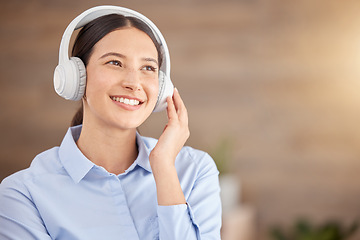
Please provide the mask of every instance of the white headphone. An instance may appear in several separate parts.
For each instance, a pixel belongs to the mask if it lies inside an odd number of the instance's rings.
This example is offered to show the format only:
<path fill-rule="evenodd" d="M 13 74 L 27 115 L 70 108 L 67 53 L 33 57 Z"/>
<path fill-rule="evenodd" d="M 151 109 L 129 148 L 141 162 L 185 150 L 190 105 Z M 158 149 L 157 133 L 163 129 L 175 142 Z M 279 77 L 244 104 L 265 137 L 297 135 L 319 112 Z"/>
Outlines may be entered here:
<path fill-rule="evenodd" d="M 96 18 L 106 15 L 113 14 L 117 14 L 134 17 L 145 23 L 152 31 L 162 50 L 163 58 L 163 63 L 159 71 L 159 92 L 157 101 L 154 112 L 158 112 L 163 110 L 167 107 L 166 99 L 168 96 L 172 96 L 174 87 L 170 79 L 170 57 L 168 48 L 164 38 L 158 28 L 145 16 L 133 10 L 116 6 L 98 6 L 87 10 L 78 16 L 69 24 L 64 33 L 60 44 L 59 55 L 59 62 L 54 72 L 54 88 L 58 95 L 68 100 L 72 100 L 76 101 L 81 99 L 84 95 L 86 84 L 86 69 L 84 64 L 80 58 L 74 57 L 69 58 L 69 46 L 71 36 L 75 30 L 80 28 Z"/>

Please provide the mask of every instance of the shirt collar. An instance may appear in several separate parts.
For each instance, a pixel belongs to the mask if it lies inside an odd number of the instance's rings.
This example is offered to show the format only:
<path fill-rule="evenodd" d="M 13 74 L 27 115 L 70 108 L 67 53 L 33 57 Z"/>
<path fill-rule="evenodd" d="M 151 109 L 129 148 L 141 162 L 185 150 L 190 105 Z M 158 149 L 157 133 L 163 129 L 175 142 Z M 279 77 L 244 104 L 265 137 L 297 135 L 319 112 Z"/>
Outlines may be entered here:
<path fill-rule="evenodd" d="M 139 153 L 137 158 L 135 161 L 135 163 L 149 172 L 153 172 L 152 171 L 149 160 L 149 156 L 151 151 L 149 147 L 146 144 L 142 136 L 137 132 L 136 135 L 137 144 Z M 129 169 L 130 171 L 130 168 Z"/>
<path fill-rule="evenodd" d="M 76 143 L 80 135 L 82 126 L 81 125 L 69 128 L 60 146 L 59 150 L 59 154 L 60 160 L 68 173 L 75 182 L 78 183 L 80 182 L 95 164 L 85 157 L 77 146 Z"/>
<path fill-rule="evenodd" d="M 83 154 L 77 146 L 76 143 L 80 135 L 82 127 L 80 124 L 79 126 L 71 127 L 68 130 L 60 146 L 59 150 L 59 154 L 60 160 L 65 169 L 74 181 L 74 182 L 79 183 L 92 168 L 96 165 L 84 156 Z M 134 169 L 138 165 L 147 171 L 152 172 L 149 160 L 149 156 L 151 151 L 144 141 L 143 137 L 137 132 L 136 135 L 136 139 L 139 153 L 137 158 L 134 162 L 125 172 L 126 173 Z"/>

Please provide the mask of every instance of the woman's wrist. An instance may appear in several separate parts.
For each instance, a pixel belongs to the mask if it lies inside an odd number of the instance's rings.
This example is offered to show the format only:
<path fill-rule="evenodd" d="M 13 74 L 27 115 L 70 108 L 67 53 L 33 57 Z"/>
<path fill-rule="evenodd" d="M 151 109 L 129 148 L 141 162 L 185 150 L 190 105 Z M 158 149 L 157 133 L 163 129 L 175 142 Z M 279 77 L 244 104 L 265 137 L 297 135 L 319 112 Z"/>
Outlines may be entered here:
<path fill-rule="evenodd" d="M 170 205 L 174 205 L 185 204 L 186 202 L 177 174 L 176 169 L 174 168 L 166 170 L 162 171 L 157 173 L 159 174 L 154 174 L 155 183 L 156 183 L 158 205 L 168 206 Z"/>
<path fill-rule="evenodd" d="M 171 205 L 185 204 L 186 202 L 178 177 L 177 172 L 175 166 L 175 161 L 173 160 L 161 158 L 156 158 L 154 153 L 150 158 L 150 163 L 155 181 L 157 190 L 157 196 L 158 204 L 166 206 Z"/>
<path fill-rule="evenodd" d="M 175 166 L 175 160 L 176 156 L 174 157 L 168 154 L 157 152 L 159 151 L 153 151 L 150 153 L 149 160 L 150 164 L 153 171 L 162 170 L 164 170 L 168 168 L 174 168 Z"/>

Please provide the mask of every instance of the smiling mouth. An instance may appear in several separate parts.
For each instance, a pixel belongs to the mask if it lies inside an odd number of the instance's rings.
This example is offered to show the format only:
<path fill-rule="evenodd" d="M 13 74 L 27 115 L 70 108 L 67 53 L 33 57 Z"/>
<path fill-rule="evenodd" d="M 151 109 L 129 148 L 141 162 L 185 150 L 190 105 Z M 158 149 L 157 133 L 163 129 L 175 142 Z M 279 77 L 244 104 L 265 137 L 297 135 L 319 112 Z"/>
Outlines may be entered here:
<path fill-rule="evenodd" d="M 114 101 L 115 101 L 126 104 L 132 106 L 136 106 L 141 104 L 143 103 L 135 99 L 130 99 L 122 97 L 109 97 Z"/>

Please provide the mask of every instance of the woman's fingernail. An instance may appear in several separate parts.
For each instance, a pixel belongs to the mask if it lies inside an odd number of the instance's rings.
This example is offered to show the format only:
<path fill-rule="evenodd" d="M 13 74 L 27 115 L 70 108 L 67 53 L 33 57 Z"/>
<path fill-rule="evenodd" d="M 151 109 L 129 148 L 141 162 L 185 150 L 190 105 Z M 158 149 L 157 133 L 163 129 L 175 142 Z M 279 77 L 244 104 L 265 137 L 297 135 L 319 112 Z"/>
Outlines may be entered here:
<path fill-rule="evenodd" d="M 179 92 L 177 88 L 175 87 L 174 89 L 178 92 Z"/>

